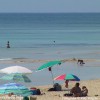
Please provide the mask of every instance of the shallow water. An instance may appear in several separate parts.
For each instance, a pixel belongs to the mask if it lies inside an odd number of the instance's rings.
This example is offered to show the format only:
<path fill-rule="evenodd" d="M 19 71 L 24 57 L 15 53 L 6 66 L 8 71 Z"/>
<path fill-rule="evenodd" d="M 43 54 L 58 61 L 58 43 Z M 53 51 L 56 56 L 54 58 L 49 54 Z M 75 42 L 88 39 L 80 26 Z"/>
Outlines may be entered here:
<path fill-rule="evenodd" d="M 100 58 L 100 14 L 98 13 L 91 13 L 87 14 L 83 13 L 84 14 L 76 13 L 71 13 L 73 14 L 67 13 L 69 14 L 0 14 L 0 69 L 11 66 L 18 65 L 24 66 L 32 70 L 34 70 L 33 71 L 32 75 L 29 75 L 33 82 L 28 84 L 24 83 L 26 85 L 41 85 L 52 84 L 52 80 L 50 72 L 46 69 L 42 71 L 36 72 L 35 73 L 36 68 L 37 68 L 47 61 L 53 60 L 74 59 L 72 58 L 81 59 L 88 59 L 99 60 Z M 100 65 L 99 61 L 94 63 L 94 61 L 92 62 L 86 62 L 84 66 L 79 66 L 78 67 L 77 62 L 70 62 L 72 63 L 67 62 L 63 64 L 58 67 L 58 66 L 53 67 L 53 73 L 54 77 L 60 74 L 67 73 L 71 73 L 77 75 L 78 75 L 81 80 L 96 79 L 100 78 L 99 72 L 100 70 L 99 64 Z M 25 62 L 27 63 L 20 62 L 21 59 L 32 60 L 41 60 L 41 62 Z M 6 48 L 7 42 L 8 40 L 10 43 L 11 48 Z M 16 58 L 19 62 L 14 62 Z M 0 81 L 0 84 L 4 83 L 4 81 Z M 58 81 L 62 83 L 65 81 Z M 3 75 L 1 74 L 0 74 L 1 77 Z M 10 63 L 8 62 L 11 61 Z"/>

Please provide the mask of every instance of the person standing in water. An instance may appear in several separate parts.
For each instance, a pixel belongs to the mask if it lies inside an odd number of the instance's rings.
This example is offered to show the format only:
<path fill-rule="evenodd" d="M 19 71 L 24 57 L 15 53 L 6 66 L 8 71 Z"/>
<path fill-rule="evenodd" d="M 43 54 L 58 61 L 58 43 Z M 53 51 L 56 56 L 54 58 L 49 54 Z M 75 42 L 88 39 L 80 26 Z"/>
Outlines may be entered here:
<path fill-rule="evenodd" d="M 54 43 L 56 42 L 54 41 L 53 41 Z"/>
<path fill-rule="evenodd" d="M 7 44 L 7 48 L 10 48 L 10 45 L 8 40 Z"/>

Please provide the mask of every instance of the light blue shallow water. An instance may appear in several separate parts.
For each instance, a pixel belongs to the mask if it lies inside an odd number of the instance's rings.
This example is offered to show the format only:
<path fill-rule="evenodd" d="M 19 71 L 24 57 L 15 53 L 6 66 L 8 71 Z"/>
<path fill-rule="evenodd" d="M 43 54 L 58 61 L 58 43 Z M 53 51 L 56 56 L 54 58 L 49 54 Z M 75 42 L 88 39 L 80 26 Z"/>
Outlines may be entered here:
<path fill-rule="evenodd" d="M 23 14 L 8 14 L 4 13 L 6 14 L 0 14 L 0 60 L 5 59 L 5 60 L 9 59 L 20 58 L 26 58 L 30 59 L 31 58 L 35 60 L 41 60 L 39 59 L 50 60 L 57 60 L 69 58 L 92 59 L 100 59 L 100 14 L 98 13 L 76 13 L 56 14 Z M 91 63 L 87 63 L 83 68 L 78 67 L 76 63 L 67 63 L 62 65 L 62 69 L 57 68 L 57 67 L 53 69 L 54 73 L 54 76 L 65 72 L 68 73 L 74 73 L 78 75 L 79 75 L 82 80 L 100 78 L 100 76 L 99 72 L 100 68 L 95 66 L 94 62 L 92 67 L 91 67 Z M 52 84 L 50 74 L 47 70 L 43 70 L 45 71 L 37 72 L 39 73 L 33 72 L 33 74 L 29 76 L 31 77 L 33 82 L 29 84 L 34 85 L 32 84 L 37 85 Z M 19 64 L 35 71 L 34 66 L 38 67 L 44 63 L 26 63 L 24 64 Z M 0 68 L 6 67 L 14 65 L 15 64 L 4 64 L 0 63 Z M 6 48 L 7 41 L 11 42 L 10 43 L 11 48 Z M 46 76 L 46 78 L 43 77 Z"/>

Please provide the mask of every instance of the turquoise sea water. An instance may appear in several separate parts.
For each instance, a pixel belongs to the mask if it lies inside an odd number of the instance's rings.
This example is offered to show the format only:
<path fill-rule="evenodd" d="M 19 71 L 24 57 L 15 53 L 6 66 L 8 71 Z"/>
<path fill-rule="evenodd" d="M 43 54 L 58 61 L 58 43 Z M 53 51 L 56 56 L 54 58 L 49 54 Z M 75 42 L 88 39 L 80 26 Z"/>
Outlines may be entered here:
<path fill-rule="evenodd" d="M 11 43 L 12 47 L 16 47 L 14 48 L 21 47 L 19 48 L 28 47 L 34 47 L 38 45 L 44 45 L 48 46 L 46 44 L 52 45 L 54 40 L 55 42 L 56 40 L 56 44 L 60 45 L 74 45 L 72 44 L 81 45 L 96 44 L 100 44 L 100 14 L 98 13 L 78 13 L 72 14 L 74 13 L 70 13 L 66 14 L 0 14 L 0 41 L 1 39 L 0 47 L 5 47 L 5 43 L 9 40 Z"/>
<path fill-rule="evenodd" d="M 16 58 L 21 59 L 21 58 L 39 60 L 43 59 L 46 60 L 55 60 L 69 58 L 91 59 L 100 59 L 100 13 L 48 13 L 9 13 L 1 13 L 0 16 L 0 60 L 3 61 L 1 60 L 7 61 L 8 59 L 12 59 Z M 74 73 L 80 76 L 82 80 L 99 78 L 100 77 L 99 72 L 100 68 L 96 67 L 94 63 L 91 68 L 91 63 L 89 63 L 85 64 L 82 68 L 78 67 L 76 63 L 72 64 L 67 63 L 62 65 L 63 69 L 56 71 L 57 66 L 54 70 L 55 76 L 62 73 L 66 72 L 67 73 Z M 47 84 L 52 84 L 50 83 L 51 81 L 49 77 L 48 79 L 50 72 L 49 74 L 47 70 L 42 71 L 36 74 L 34 69 L 34 73 L 30 76 L 33 80 L 32 84 L 36 85 Z M 38 67 L 43 64 L 42 62 L 40 63 L 32 63 L 18 64 L 33 70 L 34 68 L 32 67 Z M 0 68 L 2 68 L 14 65 L 14 64 L 7 63 L 9 64 L 4 64 L 0 63 Z M 6 48 L 7 41 L 11 42 L 10 43 L 11 48 Z M 44 79 L 45 74 L 48 77 Z M 41 80 L 40 78 L 41 75 Z"/>

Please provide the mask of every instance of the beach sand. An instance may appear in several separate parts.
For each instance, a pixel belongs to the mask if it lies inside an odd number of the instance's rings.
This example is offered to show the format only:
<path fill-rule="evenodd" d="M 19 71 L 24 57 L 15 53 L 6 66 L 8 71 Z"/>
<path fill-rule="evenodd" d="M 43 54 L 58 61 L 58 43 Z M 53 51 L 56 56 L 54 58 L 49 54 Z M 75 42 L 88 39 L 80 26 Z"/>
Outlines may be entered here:
<path fill-rule="evenodd" d="M 80 82 L 80 87 L 82 87 L 84 85 L 87 87 L 89 92 L 88 91 L 88 96 L 86 97 L 78 97 L 80 98 L 76 97 L 78 98 L 72 97 L 66 97 L 62 96 L 66 93 L 67 93 L 69 92 L 65 90 L 66 88 L 65 89 L 64 84 L 61 84 L 63 90 L 61 91 L 48 91 L 48 89 L 52 87 L 52 85 L 42 86 L 38 86 L 35 88 L 39 88 L 43 94 L 41 95 L 35 95 L 31 96 L 31 99 L 29 100 L 100 100 L 100 80 L 88 80 L 86 81 L 80 81 L 79 84 Z M 73 81 L 69 82 L 69 89 L 73 87 L 74 86 L 76 82 L 71 82 Z M 15 97 L 14 96 L 10 98 L 10 97 L 7 99 L 7 96 L 6 99 L 5 98 L 3 95 L 3 100 L 10 100 L 15 100 Z M 16 97 L 16 100 L 22 100 L 22 97 L 21 99 L 18 97 Z M 2 96 L 0 96 L 0 100 L 2 100 Z"/>
<path fill-rule="evenodd" d="M 75 100 L 81 100 L 85 99 L 83 100 L 100 100 L 100 80 L 88 80 L 86 81 L 80 81 L 79 84 L 80 82 L 80 87 L 82 87 L 84 85 L 87 87 L 89 92 L 88 93 L 88 97 L 81 99 L 83 98 L 78 99 L 78 98 Z M 37 86 L 39 87 L 36 87 L 40 89 L 42 93 L 46 93 L 45 94 L 37 96 L 35 96 L 37 95 L 33 96 L 37 98 L 37 100 L 63 100 L 64 96 L 62 95 L 69 92 L 64 89 L 66 89 L 64 86 L 64 84 L 62 84 L 62 89 L 63 89 L 65 90 L 60 91 L 55 91 L 57 92 L 52 91 L 48 92 L 47 90 L 53 86 L 47 85 L 49 86 Z M 71 82 L 73 81 L 69 82 L 69 88 L 72 88 L 75 84 L 75 82 Z M 76 99 L 74 98 L 73 98 L 67 97 L 69 98 L 65 98 L 65 100 L 74 100 Z"/>
<path fill-rule="evenodd" d="M 77 99 L 65 98 L 64 100 L 100 100 L 100 80 L 86 80 L 84 81 L 80 81 L 79 84 L 80 82 L 80 87 L 84 86 L 83 85 L 87 87 L 89 92 L 88 95 L 89 98 L 87 98 L 81 99 L 83 98 Z M 48 89 L 53 87 L 51 86 L 53 85 L 41 86 L 33 86 L 40 89 L 43 94 L 44 95 L 36 95 L 30 96 L 36 98 L 36 100 L 63 100 L 63 96 L 64 94 L 68 92 L 69 91 L 64 91 L 66 88 L 65 89 L 64 84 L 61 84 L 63 91 L 58 91 L 54 92 L 55 91 L 48 92 Z M 49 60 L 41 60 L 25 59 L 15 59 L 13 60 L 9 60 L 5 61 L 1 60 L 0 63 L 1 64 L 10 64 L 8 63 L 12 64 L 16 64 L 27 63 L 42 62 L 51 61 Z M 95 62 L 100 63 L 100 60 L 99 59 L 95 60 L 97 59 L 83 59 L 85 63 L 86 62 L 90 62 L 88 63 Z M 73 58 L 71 59 L 62 59 L 63 62 L 77 62 L 78 59 Z M 72 82 L 71 80 L 69 83 L 69 89 L 70 89 L 74 86 L 76 82 L 74 81 Z M 1 98 L 0 100 L 2 100 Z M 8 100 L 7 98 L 6 100 Z M 34 98 L 33 100 L 35 100 Z"/>

